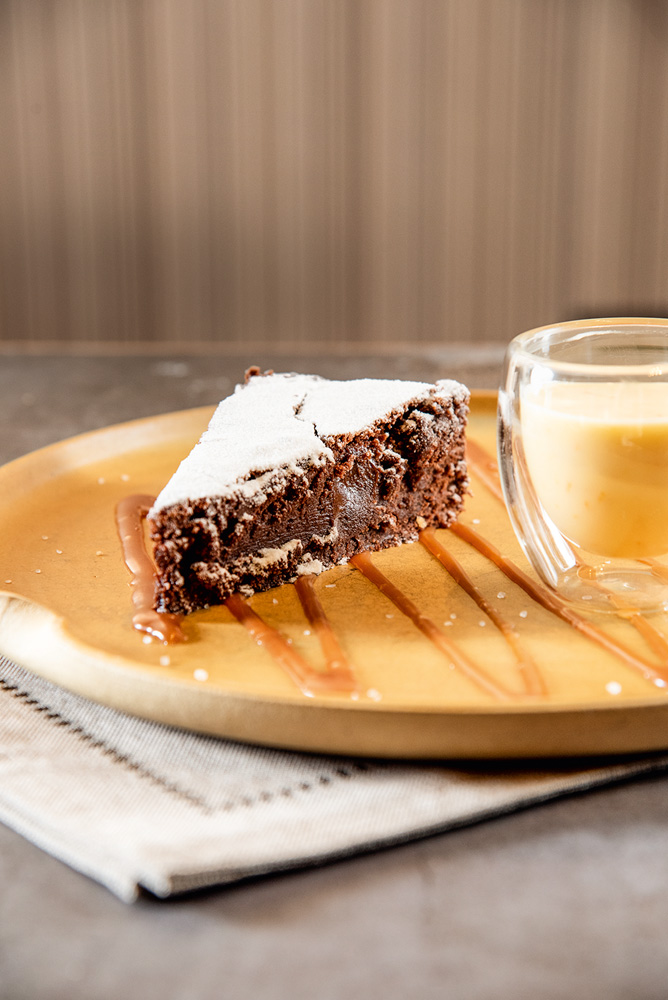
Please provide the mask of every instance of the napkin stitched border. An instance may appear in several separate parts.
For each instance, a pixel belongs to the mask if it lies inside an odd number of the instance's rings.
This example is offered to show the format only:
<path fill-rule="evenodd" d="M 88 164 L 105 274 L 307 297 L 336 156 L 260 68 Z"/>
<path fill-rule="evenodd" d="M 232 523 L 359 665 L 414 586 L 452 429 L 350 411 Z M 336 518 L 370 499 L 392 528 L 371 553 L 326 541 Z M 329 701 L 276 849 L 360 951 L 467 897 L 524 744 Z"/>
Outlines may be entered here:
<path fill-rule="evenodd" d="M 668 768 L 668 754 L 641 755 L 631 759 L 542 765 L 483 762 L 469 764 L 407 763 L 307 754 L 248 746 L 184 731 L 126 715 L 63 690 L 0 656 L 0 820 L 65 863 L 100 882 L 125 901 L 134 900 L 142 888 L 161 896 L 232 882 L 248 876 L 310 865 L 452 829 L 560 796 Z"/>

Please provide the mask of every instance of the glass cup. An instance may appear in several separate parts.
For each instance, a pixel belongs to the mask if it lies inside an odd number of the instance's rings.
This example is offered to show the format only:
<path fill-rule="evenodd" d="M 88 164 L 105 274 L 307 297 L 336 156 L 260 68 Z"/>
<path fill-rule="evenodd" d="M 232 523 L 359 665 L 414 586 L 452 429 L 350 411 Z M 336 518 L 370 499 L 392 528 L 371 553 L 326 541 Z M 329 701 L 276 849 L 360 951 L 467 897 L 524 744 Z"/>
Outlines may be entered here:
<path fill-rule="evenodd" d="M 650 613 L 668 609 L 668 537 L 668 319 L 615 318 L 578 321 L 534 329 L 515 338 L 507 348 L 503 385 L 499 394 L 498 459 L 505 500 L 513 527 L 525 554 L 545 584 L 577 609 L 621 613 Z"/>

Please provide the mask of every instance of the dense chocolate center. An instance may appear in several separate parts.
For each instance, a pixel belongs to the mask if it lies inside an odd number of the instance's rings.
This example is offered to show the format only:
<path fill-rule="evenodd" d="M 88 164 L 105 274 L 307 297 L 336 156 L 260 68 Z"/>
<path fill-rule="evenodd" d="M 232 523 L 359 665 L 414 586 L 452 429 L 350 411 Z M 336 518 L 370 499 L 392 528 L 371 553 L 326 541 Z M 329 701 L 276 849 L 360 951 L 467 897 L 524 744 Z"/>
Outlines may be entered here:
<path fill-rule="evenodd" d="M 223 600 L 230 594 L 257 592 L 297 578 L 304 572 L 315 571 L 349 560 L 358 552 L 376 550 L 418 538 L 418 524 L 445 527 L 457 516 L 467 484 L 464 456 L 464 421 L 467 406 L 462 400 L 458 414 L 454 404 L 433 400 L 424 401 L 425 412 L 414 408 L 398 413 L 381 428 L 375 426 L 359 434 L 322 439 L 333 455 L 329 460 L 294 471 L 278 468 L 268 483 L 261 469 L 256 471 L 249 496 L 215 496 L 191 500 L 159 510 L 151 519 L 158 575 L 157 608 L 182 613 Z"/>
<path fill-rule="evenodd" d="M 283 495 L 272 499 L 253 513 L 260 514 L 251 520 L 243 517 L 245 511 L 225 531 L 221 543 L 231 556 L 237 557 L 267 549 L 279 548 L 294 538 L 306 545 L 314 538 L 347 540 L 354 537 L 367 527 L 379 505 L 384 470 L 367 456 L 364 460 L 356 459 L 334 468 L 329 464 L 320 469 L 293 497 Z"/>

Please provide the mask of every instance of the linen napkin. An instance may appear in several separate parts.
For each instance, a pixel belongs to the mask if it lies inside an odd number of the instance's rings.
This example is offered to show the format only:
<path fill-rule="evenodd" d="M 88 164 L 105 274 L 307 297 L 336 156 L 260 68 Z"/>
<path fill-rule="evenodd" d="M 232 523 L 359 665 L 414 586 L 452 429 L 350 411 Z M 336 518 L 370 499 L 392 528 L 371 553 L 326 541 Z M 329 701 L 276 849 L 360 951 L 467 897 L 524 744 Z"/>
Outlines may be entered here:
<path fill-rule="evenodd" d="M 123 900 L 132 901 L 143 888 L 160 897 L 230 882 L 248 876 L 313 864 L 451 829 L 571 792 L 576 792 L 668 767 L 668 754 L 657 754 L 587 766 L 580 762 L 534 769 L 524 764 L 420 764 L 303 754 L 259 748 L 186 732 L 126 715 L 64 691 L 0 656 L 0 820 L 68 865 L 102 883 Z"/>

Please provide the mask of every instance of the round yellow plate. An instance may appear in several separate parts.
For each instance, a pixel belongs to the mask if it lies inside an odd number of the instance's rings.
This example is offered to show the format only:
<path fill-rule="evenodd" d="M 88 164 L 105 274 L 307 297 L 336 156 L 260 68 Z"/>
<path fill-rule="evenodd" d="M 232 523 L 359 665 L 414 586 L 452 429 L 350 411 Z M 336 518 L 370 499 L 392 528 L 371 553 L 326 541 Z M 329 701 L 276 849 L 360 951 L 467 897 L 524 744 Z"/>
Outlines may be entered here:
<path fill-rule="evenodd" d="M 438 533 L 495 607 L 512 623 L 539 667 L 549 693 L 544 697 L 524 696 L 515 655 L 495 626 L 419 542 L 372 555 L 374 563 L 421 608 L 467 655 L 516 695 L 501 703 L 475 685 L 354 567 L 338 567 L 316 578 L 318 596 L 355 670 L 361 691 L 356 701 L 344 693 L 305 698 L 271 657 L 223 607 L 195 613 L 184 621 L 188 642 L 171 646 L 146 640 L 132 628 L 129 578 L 117 537 L 114 512 L 118 500 L 131 493 L 156 494 L 203 431 L 213 410 L 204 408 L 133 422 L 74 438 L 26 456 L 0 469 L 0 651 L 31 671 L 95 701 L 150 719 L 235 740 L 298 750 L 406 758 L 526 757 L 635 752 L 668 747 L 668 693 L 537 605 L 481 555 L 447 532 Z M 318 640 L 311 631 L 293 587 L 288 585 L 250 599 L 254 610 L 293 641 L 293 647 L 316 668 L 324 662 Z M 462 521 L 472 525 L 526 569 L 503 506 L 474 476 Z M 474 393 L 468 436 L 494 453 L 496 399 L 493 394 Z M 651 661 L 645 641 L 626 621 L 605 619 L 604 630 Z M 668 634 L 668 621 L 662 616 L 651 621 Z"/>

